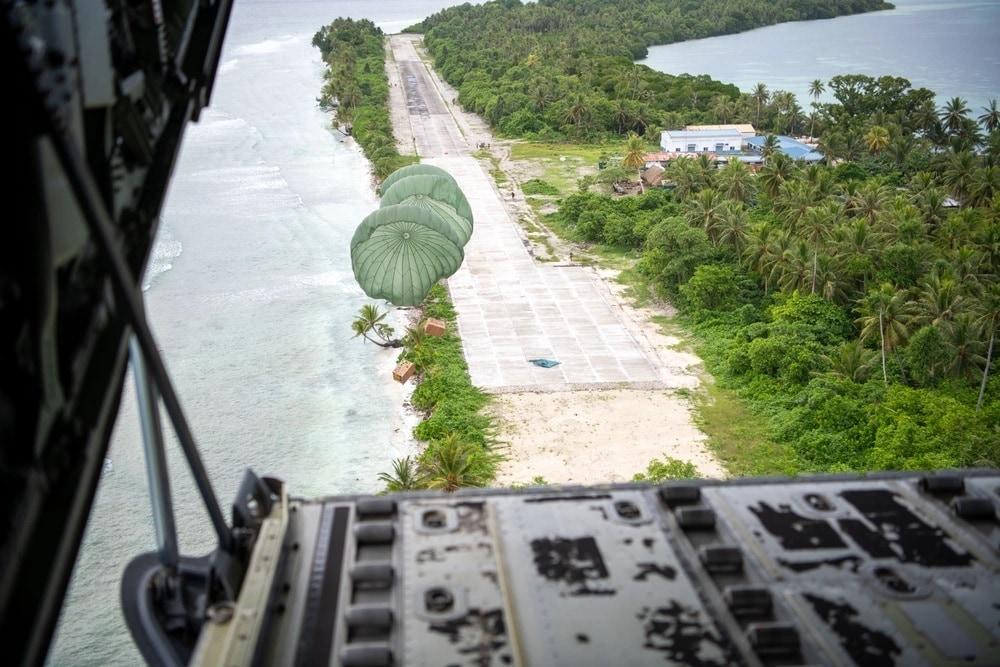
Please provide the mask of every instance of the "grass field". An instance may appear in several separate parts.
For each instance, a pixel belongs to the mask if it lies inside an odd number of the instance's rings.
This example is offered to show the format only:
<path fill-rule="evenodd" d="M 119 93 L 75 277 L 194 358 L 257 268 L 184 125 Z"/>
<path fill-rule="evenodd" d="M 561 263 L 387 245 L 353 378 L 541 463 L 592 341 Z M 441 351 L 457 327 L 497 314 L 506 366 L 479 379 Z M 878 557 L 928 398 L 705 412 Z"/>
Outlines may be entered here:
<path fill-rule="evenodd" d="M 517 161 L 530 161 L 543 169 L 540 179 L 557 189 L 562 196 L 577 191 L 577 180 L 588 173 L 596 173 L 598 160 L 602 154 L 617 155 L 622 153 L 623 143 L 600 145 L 523 142 L 512 145 L 511 159 Z"/>

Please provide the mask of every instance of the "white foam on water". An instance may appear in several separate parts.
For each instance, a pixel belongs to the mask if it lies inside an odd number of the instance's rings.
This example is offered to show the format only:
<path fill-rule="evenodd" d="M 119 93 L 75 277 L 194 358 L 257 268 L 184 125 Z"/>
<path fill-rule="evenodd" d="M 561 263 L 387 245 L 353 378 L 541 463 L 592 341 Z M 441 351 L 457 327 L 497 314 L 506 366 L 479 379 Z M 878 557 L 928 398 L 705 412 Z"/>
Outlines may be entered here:
<path fill-rule="evenodd" d="M 286 35 L 272 39 L 268 39 L 258 42 L 241 46 L 235 49 L 235 53 L 242 55 L 265 55 L 275 53 L 296 40 L 295 36 Z"/>
<path fill-rule="evenodd" d="M 180 241 L 173 235 L 168 224 L 164 220 L 160 227 L 143 280 L 142 288 L 144 292 L 149 290 L 159 276 L 173 268 L 173 262 L 183 253 L 183 247 Z"/>

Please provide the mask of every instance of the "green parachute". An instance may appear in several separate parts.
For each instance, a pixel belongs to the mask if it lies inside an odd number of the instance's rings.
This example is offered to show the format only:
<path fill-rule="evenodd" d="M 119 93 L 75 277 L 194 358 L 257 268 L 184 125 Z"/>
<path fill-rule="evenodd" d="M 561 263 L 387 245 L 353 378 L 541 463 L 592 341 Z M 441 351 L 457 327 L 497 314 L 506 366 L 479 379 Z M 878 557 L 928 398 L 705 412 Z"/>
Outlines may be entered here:
<path fill-rule="evenodd" d="M 446 178 L 438 175 L 414 175 L 397 180 L 388 188 L 383 190 L 381 206 L 385 207 L 400 204 L 406 204 L 434 211 L 460 228 L 465 236 L 464 245 L 472 235 L 473 227 L 473 218 L 471 208 L 465 196 L 450 176 Z"/>
<path fill-rule="evenodd" d="M 471 207 L 453 178 L 443 170 L 429 165 L 415 164 L 396 171 L 383 182 L 381 207 L 366 217 L 357 228 L 350 244 L 352 267 L 357 282 L 369 297 L 386 300 L 398 306 L 415 306 L 421 303 L 435 283 L 456 273 L 464 257 L 464 247 L 471 237 L 473 226 Z"/>
<path fill-rule="evenodd" d="M 457 183 L 453 177 L 445 170 L 432 165 L 421 163 L 408 165 L 395 171 L 384 179 L 379 188 L 379 193 L 385 193 L 397 181 L 401 179 L 416 175 L 429 175 L 440 176 L 449 179 L 457 188 Z"/>

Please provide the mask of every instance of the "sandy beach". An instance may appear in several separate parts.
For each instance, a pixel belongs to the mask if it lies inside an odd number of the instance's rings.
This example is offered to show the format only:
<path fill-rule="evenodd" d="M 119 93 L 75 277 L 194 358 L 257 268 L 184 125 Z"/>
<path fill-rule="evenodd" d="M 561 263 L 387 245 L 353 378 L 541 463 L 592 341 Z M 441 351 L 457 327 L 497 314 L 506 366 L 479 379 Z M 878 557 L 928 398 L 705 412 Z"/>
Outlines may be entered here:
<path fill-rule="evenodd" d="M 720 478 L 726 473 L 704 445 L 705 436 L 693 423 L 690 404 L 684 397 L 670 391 L 654 390 L 615 389 L 607 390 L 555 392 L 532 392 L 497 395 L 492 409 L 502 422 L 500 438 L 509 444 L 509 457 L 496 481 L 502 485 L 529 482 L 538 475 L 547 482 L 562 484 L 588 484 L 629 481 L 635 473 L 642 472 L 653 458 L 670 457 L 692 462 L 702 476 Z"/>

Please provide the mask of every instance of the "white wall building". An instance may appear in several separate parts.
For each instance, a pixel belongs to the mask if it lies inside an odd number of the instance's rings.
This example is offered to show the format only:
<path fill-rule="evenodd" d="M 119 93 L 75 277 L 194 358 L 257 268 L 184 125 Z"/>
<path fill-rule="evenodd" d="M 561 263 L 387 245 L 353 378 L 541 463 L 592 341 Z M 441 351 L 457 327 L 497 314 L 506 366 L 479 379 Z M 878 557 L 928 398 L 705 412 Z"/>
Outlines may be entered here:
<path fill-rule="evenodd" d="M 725 129 L 673 130 L 664 131 L 661 136 L 661 147 L 667 152 L 695 153 L 708 152 L 719 154 L 741 151 L 743 137 L 740 131 L 734 127 Z"/>

